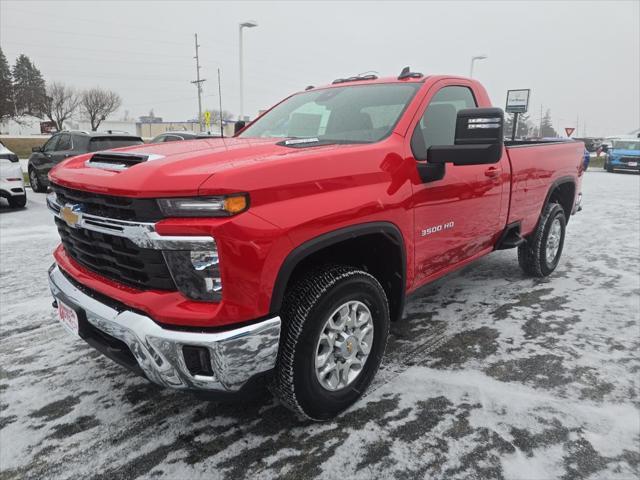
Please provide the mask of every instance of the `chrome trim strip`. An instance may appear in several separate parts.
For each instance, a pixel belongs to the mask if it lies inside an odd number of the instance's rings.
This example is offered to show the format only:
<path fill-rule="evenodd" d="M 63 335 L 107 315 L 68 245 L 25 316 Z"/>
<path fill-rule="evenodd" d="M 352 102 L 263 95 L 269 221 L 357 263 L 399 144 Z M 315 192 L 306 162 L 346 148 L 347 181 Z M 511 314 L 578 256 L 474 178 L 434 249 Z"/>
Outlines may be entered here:
<path fill-rule="evenodd" d="M 139 222 L 134 222 L 103 217 L 80 212 L 78 222 L 71 228 L 80 228 L 121 237 L 128 239 L 141 248 L 165 250 L 217 250 L 215 240 L 208 236 L 167 236 L 159 235 L 155 230 L 155 223 Z M 61 213 L 62 206 L 57 202 L 55 192 L 47 195 L 47 206 L 55 216 L 63 220 Z"/>
<path fill-rule="evenodd" d="M 251 377 L 274 368 L 277 356 L 281 326 L 281 317 L 271 318 L 255 324 L 217 333 L 200 333 L 168 330 L 161 327 L 149 317 L 127 310 L 120 312 L 84 293 L 69 281 L 55 263 L 49 273 L 49 285 L 54 298 L 72 307 L 79 308 L 85 312 L 87 320 L 96 328 L 126 343 L 149 380 L 162 386 L 179 389 L 192 389 L 227 392 L 238 391 Z M 182 351 L 184 345 L 202 346 L 209 350 L 214 376 L 192 375 L 186 367 Z"/>

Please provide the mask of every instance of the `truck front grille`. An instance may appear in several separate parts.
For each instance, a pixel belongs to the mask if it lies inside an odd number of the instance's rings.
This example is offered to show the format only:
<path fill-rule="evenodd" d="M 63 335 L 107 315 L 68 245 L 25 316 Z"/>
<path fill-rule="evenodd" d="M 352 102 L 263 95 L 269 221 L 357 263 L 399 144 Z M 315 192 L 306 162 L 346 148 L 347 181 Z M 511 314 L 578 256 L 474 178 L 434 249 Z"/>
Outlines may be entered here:
<path fill-rule="evenodd" d="M 56 217 L 55 220 L 64 248 L 68 255 L 83 266 L 92 271 L 123 284 L 139 289 L 166 290 L 175 291 L 176 287 L 171 276 L 161 251 L 141 248 L 125 238 L 69 226 L 62 220 Z"/>
<path fill-rule="evenodd" d="M 122 220 L 144 222 L 154 222 L 160 220 L 163 216 L 155 200 L 151 199 L 141 199 L 126 197 L 117 197 L 76 190 L 60 186 L 52 183 L 51 188 L 56 194 L 58 203 L 62 206 L 69 204 L 81 204 L 83 212 L 98 216 Z"/>

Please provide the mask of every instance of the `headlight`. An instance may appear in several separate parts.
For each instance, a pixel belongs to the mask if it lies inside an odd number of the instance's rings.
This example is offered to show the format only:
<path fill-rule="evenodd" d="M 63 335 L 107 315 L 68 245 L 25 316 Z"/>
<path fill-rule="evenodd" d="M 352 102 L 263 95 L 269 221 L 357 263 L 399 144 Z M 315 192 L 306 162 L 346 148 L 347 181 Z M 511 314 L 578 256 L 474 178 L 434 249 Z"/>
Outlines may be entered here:
<path fill-rule="evenodd" d="M 245 194 L 234 194 L 235 195 L 187 198 L 169 198 L 157 200 L 159 206 L 164 215 L 171 217 L 222 217 L 235 215 L 245 211 L 249 205 L 249 197 Z"/>
<path fill-rule="evenodd" d="M 217 247 L 215 250 L 168 251 L 162 251 L 177 288 L 187 297 L 194 300 L 216 302 L 221 300 L 222 294 L 222 286 Z"/>

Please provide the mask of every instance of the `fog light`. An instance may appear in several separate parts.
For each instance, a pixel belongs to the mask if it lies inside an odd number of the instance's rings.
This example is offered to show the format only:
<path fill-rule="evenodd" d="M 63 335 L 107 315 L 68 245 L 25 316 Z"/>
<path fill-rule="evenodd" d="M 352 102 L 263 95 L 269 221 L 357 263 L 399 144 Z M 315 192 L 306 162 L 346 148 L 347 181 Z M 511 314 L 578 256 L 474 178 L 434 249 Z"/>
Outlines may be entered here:
<path fill-rule="evenodd" d="M 209 350 L 205 347 L 186 345 L 182 349 L 186 367 L 193 376 L 199 375 L 204 376 L 213 376 L 213 372 L 211 364 L 211 359 Z"/>

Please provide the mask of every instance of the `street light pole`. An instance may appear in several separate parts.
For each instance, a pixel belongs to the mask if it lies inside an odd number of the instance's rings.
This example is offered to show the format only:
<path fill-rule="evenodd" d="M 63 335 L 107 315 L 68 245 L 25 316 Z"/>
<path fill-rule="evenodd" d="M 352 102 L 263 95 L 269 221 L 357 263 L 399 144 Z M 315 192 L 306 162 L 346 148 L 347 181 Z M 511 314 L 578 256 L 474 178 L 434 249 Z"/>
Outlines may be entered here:
<path fill-rule="evenodd" d="M 239 83 L 240 105 L 239 120 L 244 120 L 244 99 L 243 82 L 244 84 L 243 75 L 243 28 L 250 28 L 258 26 L 257 22 L 253 21 L 247 21 L 239 24 Z"/>
<path fill-rule="evenodd" d="M 478 56 L 474 56 L 471 58 L 470 69 L 469 77 L 471 78 L 473 77 L 474 63 L 477 60 L 482 60 L 488 58 L 487 55 L 476 55 Z"/>

